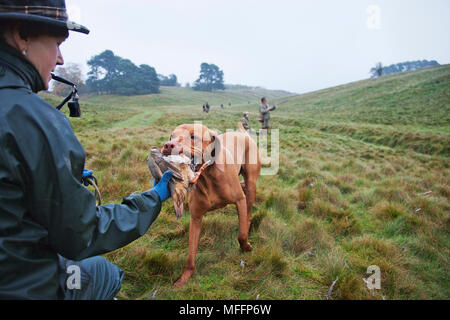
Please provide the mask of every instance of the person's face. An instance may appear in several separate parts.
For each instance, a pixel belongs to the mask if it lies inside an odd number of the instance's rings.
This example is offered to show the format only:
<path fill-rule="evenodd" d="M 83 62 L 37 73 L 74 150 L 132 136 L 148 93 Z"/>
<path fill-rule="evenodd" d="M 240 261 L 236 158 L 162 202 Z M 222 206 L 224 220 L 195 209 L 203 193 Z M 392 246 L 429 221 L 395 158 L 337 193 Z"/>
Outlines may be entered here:
<path fill-rule="evenodd" d="M 267 104 L 267 99 L 263 99 L 263 104 Z"/>
<path fill-rule="evenodd" d="M 26 57 L 35 67 L 38 71 L 44 83 L 45 90 L 49 90 L 49 83 L 51 80 L 51 72 L 55 71 L 56 65 L 64 65 L 64 60 L 60 51 L 60 45 L 65 41 L 66 37 L 57 37 L 44 35 L 33 38 L 27 40 L 26 53 Z"/>

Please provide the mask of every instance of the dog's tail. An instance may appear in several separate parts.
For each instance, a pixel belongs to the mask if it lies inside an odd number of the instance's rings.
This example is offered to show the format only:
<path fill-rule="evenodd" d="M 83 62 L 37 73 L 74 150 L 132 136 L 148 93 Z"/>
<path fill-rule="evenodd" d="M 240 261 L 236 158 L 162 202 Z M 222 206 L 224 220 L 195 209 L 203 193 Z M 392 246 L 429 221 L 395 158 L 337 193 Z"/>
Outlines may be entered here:
<path fill-rule="evenodd" d="M 242 133 L 246 134 L 248 137 L 255 141 L 256 141 L 257 138 L 256 138 L 259 134 L 259 133 L 252 130 L 250 130 L 250 132 L 244 129 L 242 122 L 238 122 L 239 131 Z"/>
<path fill-rule="evenodd" d="M 243 133 L 247 134 L 248 136 L 248 133 L 243 126 L 242 122 L 238 122 L 238 126 L 240 131 Z"/>

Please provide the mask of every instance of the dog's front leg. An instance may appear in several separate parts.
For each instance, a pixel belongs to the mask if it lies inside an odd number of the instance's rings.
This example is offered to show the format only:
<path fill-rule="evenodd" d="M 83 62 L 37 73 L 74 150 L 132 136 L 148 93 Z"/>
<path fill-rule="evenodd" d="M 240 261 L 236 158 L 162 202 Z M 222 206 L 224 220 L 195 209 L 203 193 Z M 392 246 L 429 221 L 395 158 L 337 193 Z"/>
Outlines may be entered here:
<path fill-rule="evenodd" d="M 201 226 L 203 214 L 195 214 L 193 211 L 191 214 L 189 230 L 189 241 L 188 258 L 183 273 L 180 278 L 175 282 L 174 286 L 179 287 L 183 286 L 192 276 L 195 270 L 195 259 L 198 247 L 201 229 Z"/>

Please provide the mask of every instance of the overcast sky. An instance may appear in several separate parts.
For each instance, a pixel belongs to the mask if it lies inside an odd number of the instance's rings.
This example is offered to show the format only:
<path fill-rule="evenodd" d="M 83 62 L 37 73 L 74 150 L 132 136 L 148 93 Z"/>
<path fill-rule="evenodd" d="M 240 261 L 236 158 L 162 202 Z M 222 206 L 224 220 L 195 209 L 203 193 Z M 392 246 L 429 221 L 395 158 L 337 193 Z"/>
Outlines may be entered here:
<path fill-rule="evenodd" d="M 261 86 L 270 89 L 280 89 L 298 93 L 307 92 L 368 78 L 370 68 L 380 61 L 385 65 L 414 60 L 436 60 L 442 64 L 450 64 L 450 0 L 240 0 L 66 0 L 71 20 L 87 26 L 92 32 L 87 36 L 73 32 L 62 48 L 66 63 L 81 63 L 87 73 L 86 60 L 110 48 L 116 55 L 132 60 L 136 65 L 147 64 L 154 67 L 158 73 L 166 75 L 174 73 L 182 84 L 195 81 L 198 77 L 201 62 L 214 63 L 225 72 L 225 83 Z"/>

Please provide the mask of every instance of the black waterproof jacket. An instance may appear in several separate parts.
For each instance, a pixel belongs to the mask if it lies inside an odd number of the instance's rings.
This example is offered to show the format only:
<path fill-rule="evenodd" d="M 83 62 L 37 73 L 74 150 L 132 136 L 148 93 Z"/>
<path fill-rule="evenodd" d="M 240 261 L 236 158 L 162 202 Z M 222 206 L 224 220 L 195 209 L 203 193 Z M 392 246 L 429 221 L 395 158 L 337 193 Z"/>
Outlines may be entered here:
<path fill-rule="evenodd" d="M 85 162 L 85 151 L 75 136 L 68 119 L 61 113 L 41 99 L 36 93 L 43 89 L 43 83 L 36 69 L 12 47 L 0 42 L 0 299 L 57 299 L 63 297 L 58 282 L 58 254 L 72 260 L 79 260 L 112 251 L 128 244 L 144 234 L 161 211 L 161 201 L 154 189 L 125 198 L 120 206 L 112 204 L 96 207 L 95 196 L 80 183 Z"/>

